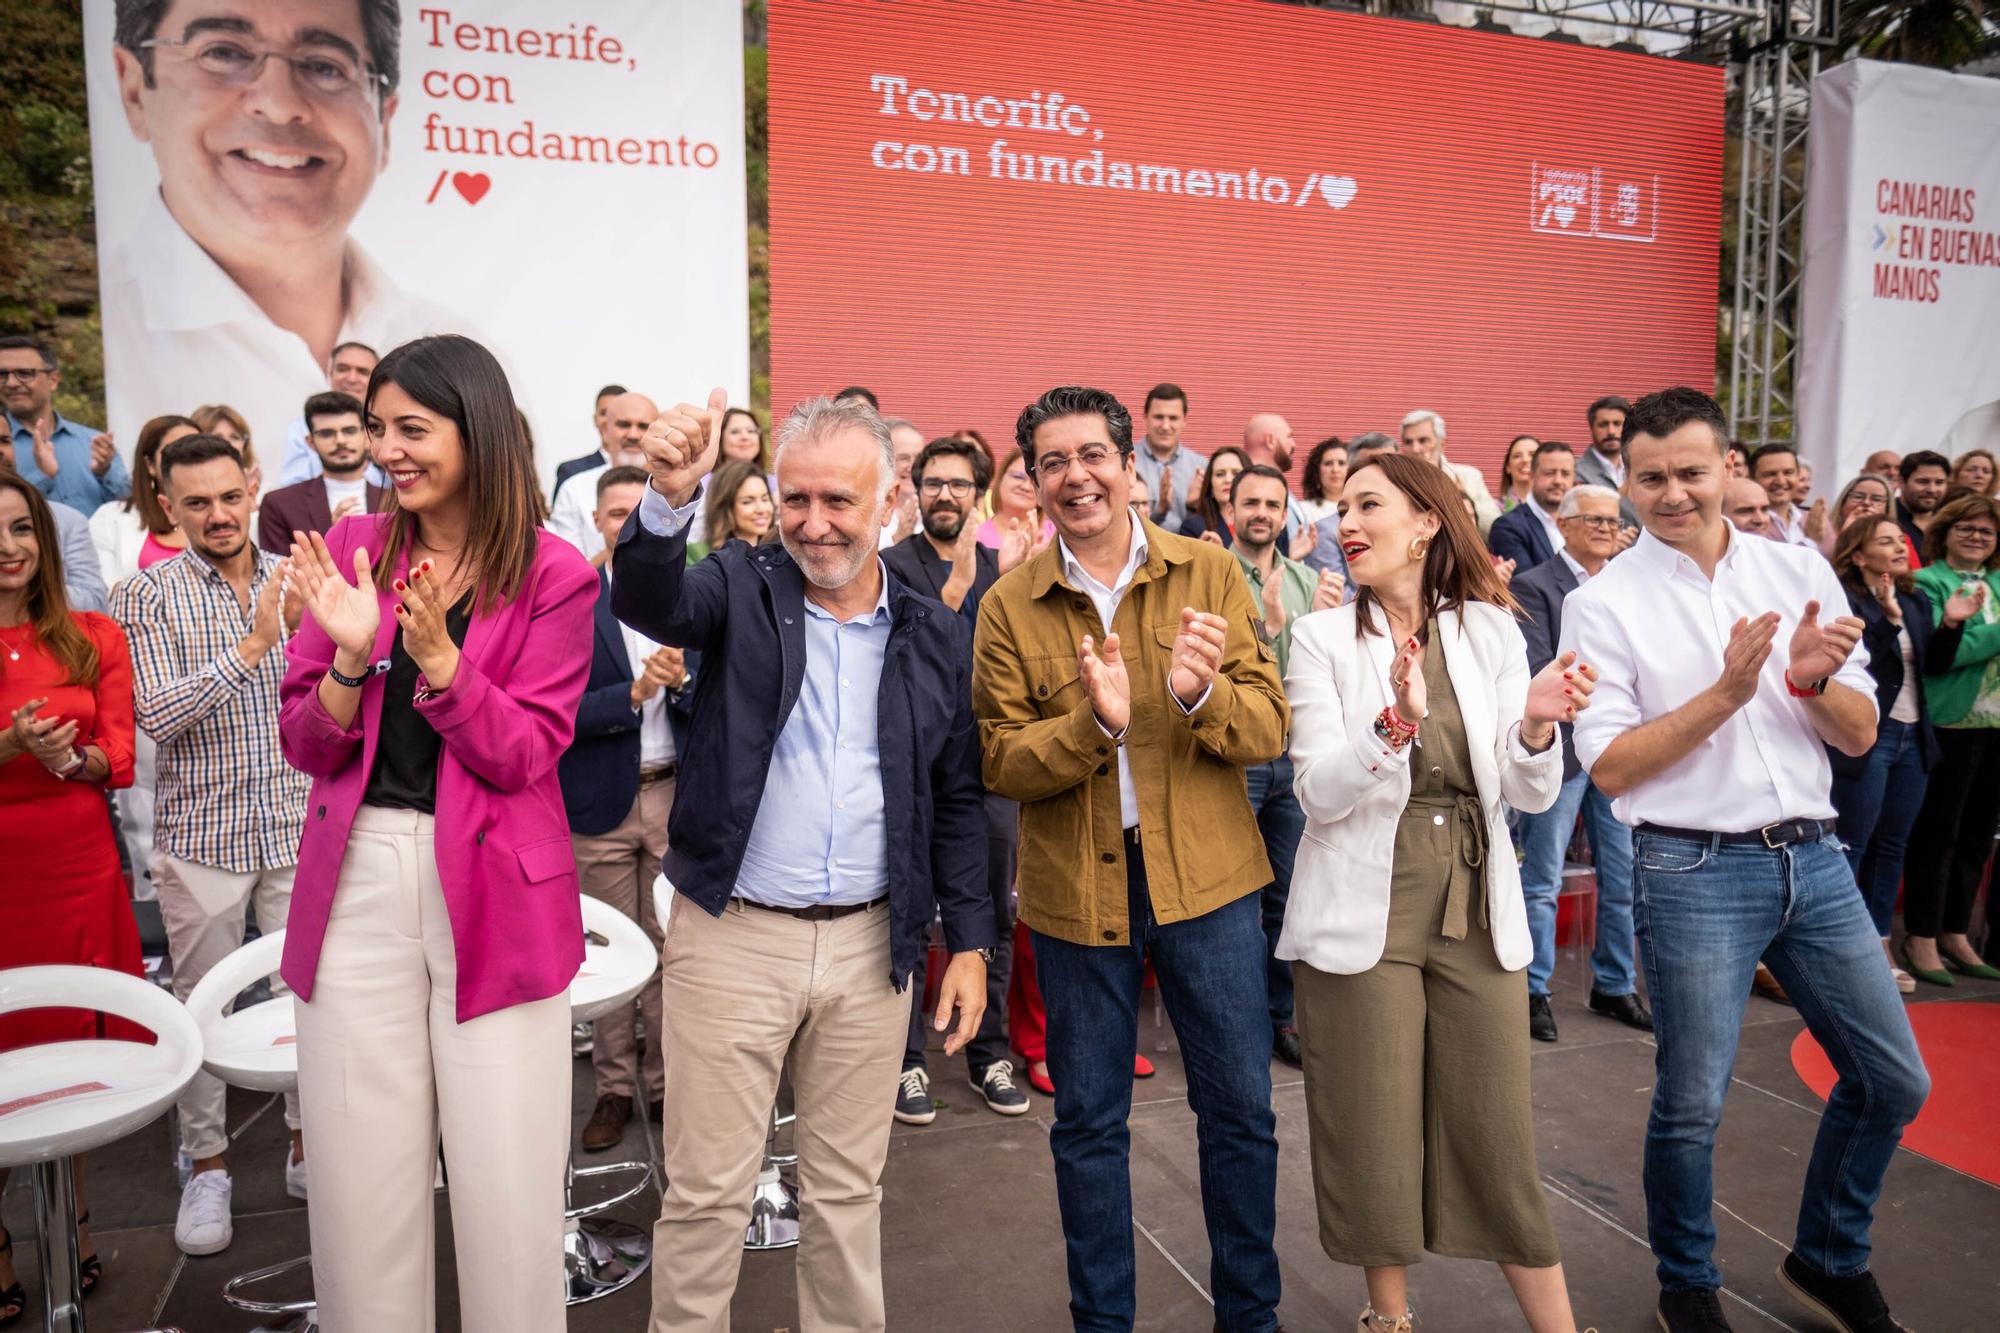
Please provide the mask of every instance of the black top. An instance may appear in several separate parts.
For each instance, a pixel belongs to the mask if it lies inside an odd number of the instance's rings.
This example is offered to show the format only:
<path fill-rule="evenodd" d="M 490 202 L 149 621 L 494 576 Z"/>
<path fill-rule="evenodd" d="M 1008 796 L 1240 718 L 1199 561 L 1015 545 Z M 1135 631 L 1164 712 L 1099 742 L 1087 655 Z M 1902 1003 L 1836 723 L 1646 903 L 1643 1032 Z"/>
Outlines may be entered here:
<path fill-rule="evenodd" d="M 400 625 L 392 642 L 374 766 L 363 798 L 365 804 L 435 813 L 437 768 L 442 746 L 441 738 L 415 708 L 414 697 L 419 669 L 404 647 Z M 447 611 L 446 628 L 453 643 L 463 649 L 475 591 L 469 591 Z"/>

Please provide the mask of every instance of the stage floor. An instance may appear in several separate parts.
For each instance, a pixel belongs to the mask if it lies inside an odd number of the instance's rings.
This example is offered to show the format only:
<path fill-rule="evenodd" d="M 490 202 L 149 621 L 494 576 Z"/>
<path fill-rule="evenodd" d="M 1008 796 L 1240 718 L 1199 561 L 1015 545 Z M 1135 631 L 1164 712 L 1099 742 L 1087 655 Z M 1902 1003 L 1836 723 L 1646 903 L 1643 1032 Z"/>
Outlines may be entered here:
<path fill-rule="evenodd" d="M 1046 1136 L 1052 1104 L 1035 1094 L 1031 1114 L 1007 1119 L 989 1112 L 966 1082 L 963 1063 L 932 1056 L 938 1119 L 927 1127 L 896 1126 L 885 1182 L 884 1258 L 890 1330 L 1058 1330 L 1068 1328 L 1063 1250 Z M 1538 1156 L 1580 1323 L 1610 1333 L 1653 1330 L 1654 1264 L 1645 1246 L 1639 1147 L 1653 1076 L 1650 1041 L 1584 1009 L 1577 960 L 1565 956 L 1556 978 L 1561 1042 L 1533 1049 Z M 91 1326 L 114 1331 L 162 1322 L 196 1333 L 247 1333 L 258 1320 L 226 1309 L 217 1290 L 229 1276 L 306 1251 L 306 1211 L 282 1192 L 283 1125 L 273 1098 L 231 1093 L 237 1229 L 233 1247 L 218 1256 L 187 1260 L 172 1245 L 176 1194 L 164 1121 L 90 1160 L 90 1203 L 107 1276 L 88 1308 Z M 1717 1219 L 1730 1315 L 1737 1329 L 1821 1329 L 1783 1294 L 1773 1276 L 1794 1226 L 1803 1166 L 1818 1122 L 1819 1100 L 1791 1063 L 1800 1021 L 1790 1007 L 1753 997 L 1716 1157 Z M 1899 1152 L 1877 1210 L 1875 1269 L 1901 1321 L 1923 1333 L 1990 1329 L 2000 1304 L 2000 1187 L 1906 1148 Z M 1132 1160 L 1140 1329 L 1205 1331 L 1213 1327 L 1192 1120 L 1172 1035 L 1154 1027 L 1147 1005 L 1141 1039 L 1160 1071 L 1135 1089 Z M 1295 1331 L 1351 1328 L 1365 1296 L 1360 1274 L 1329 1263 L 1318 1247 L 1299 1073 L 1273 1064 L 1281 1152 L 1278 1209 L 1286 1326 Z M 1425 1327 L 1446 1332 L 1523 1327 L 1499 1272 L 1488 1264 L 1432 1258 L 1412 1274 L 1416 1306 Z M 797 1329 L 792 1253 L 745 1254 L 733 1328 L 764 1333 Z M 619 1333 L 645 1329 L 648 1300 L 644 1278 L 630 1291 L 570 1310 L 569 1329 Z M 1945 1129 L 1995 1136 L 1992 1064 L 1973 1082 L 1938 1076 L 1950 1099 L 1984 1098 L 1947 1108 Z M 30 1303 L 29 1327 L 40 1326 L 27 1173 L 17 1171 L 4 1201 Z M 2000 1033 L 2000 985 L 1961 980 L 1952 991 L 1920 986 L 1916 1005 L 1971 1004 Z M 439 1329 L 458 1330 L 446 1201 L 440 1197 Z M 593 1105 L 589 1062 L 573 1065 L 577 1133 Z M 638 1157 L 646 1151 L 636 1121 L 623 1148 L 579 1163 Z M 658 1200 L 648 1193 L 616 1214 L 649 1224 Z M 2000 1064 L 2000 1038 L 1983 1042 L 1985 1060 Z"/>

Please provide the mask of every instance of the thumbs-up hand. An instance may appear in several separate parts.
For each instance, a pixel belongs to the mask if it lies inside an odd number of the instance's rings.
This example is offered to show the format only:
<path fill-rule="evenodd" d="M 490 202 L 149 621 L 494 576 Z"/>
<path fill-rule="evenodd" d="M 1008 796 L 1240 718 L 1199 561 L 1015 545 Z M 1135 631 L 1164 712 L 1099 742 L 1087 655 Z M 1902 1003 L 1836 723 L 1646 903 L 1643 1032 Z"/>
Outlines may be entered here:
<path fill-rule="evenodd" d="M 706 410 L 683 402 L 659 416 L 647 429 L 641 443 L 653 487 L 677 509 L 689 502 L 702 479 L 715 467 L 720 443 L 720 421 L 728 405 L 726 391 L 719 387 L 711 391 Z"/>

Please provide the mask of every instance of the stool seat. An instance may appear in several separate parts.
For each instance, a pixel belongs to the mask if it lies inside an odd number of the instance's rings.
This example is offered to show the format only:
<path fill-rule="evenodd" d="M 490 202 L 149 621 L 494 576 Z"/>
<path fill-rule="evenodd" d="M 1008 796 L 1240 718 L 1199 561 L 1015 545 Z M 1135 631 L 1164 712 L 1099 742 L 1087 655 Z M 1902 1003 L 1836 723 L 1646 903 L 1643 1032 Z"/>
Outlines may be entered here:
<path fill-rule="evenodd" d="M 298 1085 L 297 1030 L 294 998 L 288 991 L 225 1015 L 224 1010 L 243 990 L 279 970 L 286 932 L 281 929 L 235 949 L 208 972 L 189 995 L 185 1005 L 201 1031 L 204 1049 L 203 1064 L 206 1071 L 225 1084 L 256 1091 L 294 1093 Z"/>
<path fill-rule="evenodd" d="M 585 957 L 569 989 L 573 1022 L 585 1022 L 630 1005 L 658 969 L 659 953 L 641 926 L 613 906 L 584 895 L 581 901 L 585 940 Z"/>
<path fill-rule="evenodd" d="M 156 1033 L 155 1045 L 121 1040 L 89 1040 L 52 1043 L 0 1053 L 0 1167 L 12 1167 L 64 1158 L 114 1142 L 158 1118 L 189 1083 L 201 1066 L 202 1044 L 197 1025 L 171 994 L 130 975 L 93 967 L 46 965 L 0 971 L 0 1014 L 49 1007 L 99 1011 L 129 1020 Z"/>

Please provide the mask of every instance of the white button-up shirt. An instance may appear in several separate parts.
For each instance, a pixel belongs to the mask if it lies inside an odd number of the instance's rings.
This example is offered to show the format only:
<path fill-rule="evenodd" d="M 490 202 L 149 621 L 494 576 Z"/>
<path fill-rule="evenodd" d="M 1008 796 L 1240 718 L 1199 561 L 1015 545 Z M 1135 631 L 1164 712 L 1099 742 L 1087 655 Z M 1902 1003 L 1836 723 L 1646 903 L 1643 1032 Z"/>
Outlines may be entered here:
<path fill-rule="evenodd" d="M 1742 535 L 1726 527 L 1728 545 L 1711 582 L 1694 561 L 1648 533 L 1565 600 L 1560 650 L 1575 649 L 1600 675 L 1589 705 L 1574 725 L 1574 745 L 1586 771 L 1626 732 L 1680 708 L 1719 679 L 1731 628 L 1737 620 L 1777 611 L 1781 620 L 1754 697 L 1678 763 L 1613 800 L 1614 815 L 1629 826 L 1645 823 L 1718 832 L 1747 832 L 1782 820 L 1833 817 L 1828 756 L 1801 699 L 1791 696 L 1784 681 L 1790 639 L 1808 600 L 1818 600 L 1822 623 L 1848 611 L 1847 599 L 1830 564 L 1816 552 Z M 1874 702 L 1866 649 L 1859 646 L 1832 679 Z"/>
<path fill-rule="evenodd" d="M 588 559 L 593 559 L 605 549 L 605 541 L 593 522 L 597 504 L 597 481 L 610 467 L 609 463 L 573 474 L 556 494 L 545 527 L 574 546 Z M 698 514 L 701 505 L 697 502 L 694 507 Z"/>
<path fill-rule="evenodd" d="M 277 325 L 182 228 L 156 193 L 124 243 L 106 257 L 102 286 L 108 421 L 112 434 L 128 451 L 144 421 L 169 407 L 221 401 L 241 410 L 270 457 L 298 418 L 303 399 L 326 388 L 326 369 L 301 337 Z M 462 317 L 401 291 L 352 238 L 346 244 L 343 280 L 347 304 L 338 339 L 362 342 L 382 352 L 425 333 L 473 332 Z"/>

